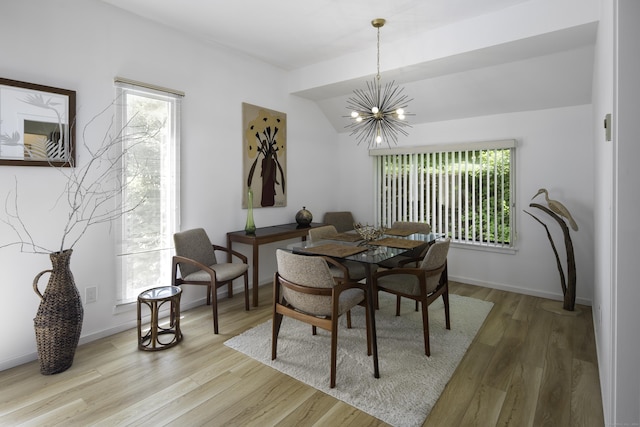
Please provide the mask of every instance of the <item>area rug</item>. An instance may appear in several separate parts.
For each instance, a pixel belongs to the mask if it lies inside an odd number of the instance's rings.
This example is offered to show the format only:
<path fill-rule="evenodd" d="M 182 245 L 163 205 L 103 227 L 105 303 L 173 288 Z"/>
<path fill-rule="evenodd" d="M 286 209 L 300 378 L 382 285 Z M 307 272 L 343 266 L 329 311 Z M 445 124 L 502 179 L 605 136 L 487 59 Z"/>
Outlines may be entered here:
<path fill-rule="evenodd" d="M 414 310 L 414 302 L 403 298 L 401 317 L 395 317 L 395 296 L 380 292 L 380 310 L 376 310 L 376 317 L 380 378 L 373 377 L 373 358 L 366 355 L 366 336 L 364 308 L 358 306 L 352 310 L 352 329 L 346 329 L 346 319 L 342 316 L 338 334 L 338 344 L 336 388 L 329 388 L 330 360 L 330 334 L 318 328 L 318 336 L 311 335 L 311 326 L 290 318 L 284 318 L 279 335 L 277 360 L 271 361 L 271 320 L 259 325 L 225 342 L 230 347 L 359 409 L 393 426 L 421 426 L 461 360 L 492 307 L 494 303 L 456 295 L 450 295 L 451 330 L 446 330 L 444 324 L 444 309 L 441 297 L 429 307 L 431 357 L 425 357 L 421 315 Z"/>

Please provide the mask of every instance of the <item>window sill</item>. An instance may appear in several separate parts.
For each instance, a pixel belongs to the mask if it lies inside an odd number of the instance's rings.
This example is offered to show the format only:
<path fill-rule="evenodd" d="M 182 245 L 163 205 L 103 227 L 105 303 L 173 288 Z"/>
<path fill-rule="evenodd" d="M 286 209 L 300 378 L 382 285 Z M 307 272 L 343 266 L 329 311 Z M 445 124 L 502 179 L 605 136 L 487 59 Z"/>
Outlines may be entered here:
<path fill-rule="evenodd" d="M 515 255 L 518 250 L 516 247 L 501 247 L 495 246 L 488 244 L 472 244 L 456 242 L 452 241 L 450 246 L 457 248 L 469 250 L 474 250 L 478 251 L 499 253 L 511 255 Z"/>

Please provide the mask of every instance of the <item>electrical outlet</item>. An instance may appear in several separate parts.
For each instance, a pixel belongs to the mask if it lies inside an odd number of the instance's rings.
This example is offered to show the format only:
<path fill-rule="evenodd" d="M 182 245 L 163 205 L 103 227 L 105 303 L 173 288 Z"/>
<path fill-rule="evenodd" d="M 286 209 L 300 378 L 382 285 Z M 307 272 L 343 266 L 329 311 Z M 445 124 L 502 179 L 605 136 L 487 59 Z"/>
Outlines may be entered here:
<path fill-rule="evenodd" d="M 85 302 L 86 304 L 91 303 L 93 303 L 97 301 L 97 287 L 93 286 L 95 287 L 86 287 L 85 290 Z"/>

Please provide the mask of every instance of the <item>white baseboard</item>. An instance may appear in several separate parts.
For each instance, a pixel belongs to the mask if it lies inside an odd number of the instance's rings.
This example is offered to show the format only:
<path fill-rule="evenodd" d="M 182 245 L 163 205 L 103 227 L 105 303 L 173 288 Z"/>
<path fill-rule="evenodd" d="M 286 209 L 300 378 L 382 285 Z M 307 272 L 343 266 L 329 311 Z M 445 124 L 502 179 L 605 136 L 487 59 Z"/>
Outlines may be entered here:
<path fill-rule="evenodd" d="M 490 283 L 483 281 L 478 281 L 474 279 L 466 277 L 457 277 L 450 275 L 449 280 L 467 284 L 474 285 L 521 294 L 559 301 L 563 301 L 564 298 L 562 294 L 550 292 L 535 290 L 497 283 Z M 584 298 L 580 298 L 576 297 L 576 303 L 581 305 L 592 306 L 592 301 Z"/>

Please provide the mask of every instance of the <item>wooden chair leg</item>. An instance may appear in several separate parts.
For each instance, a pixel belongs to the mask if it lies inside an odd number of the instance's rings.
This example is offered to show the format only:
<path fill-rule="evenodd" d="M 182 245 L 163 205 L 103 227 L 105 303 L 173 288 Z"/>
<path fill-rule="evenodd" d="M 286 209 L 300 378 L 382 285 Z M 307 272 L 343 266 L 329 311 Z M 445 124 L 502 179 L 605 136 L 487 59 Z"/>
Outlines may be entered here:
<path fill-rule="evenodd" d="M 396 302 L 396 316 L 400 316 L 401 298 L 401 296 L 399 295 L 397 295 Z"/>
<path fill-rule="evenodd" d="M 450 320 L 450 315 L 449 298 L 448 287 L 447 287 L 442 295 L 443 300 L 444 304 L 445 316 L 446 325 L 446 329 L 450 330 L 451 329 Z"/>
<path fill-rule="evenodd" d="M 274 308 L 273 318 L 272 333 L 272 355 L 271 360 L 275 360 L 277 356 L 277 340 L 279 332 L 283 317 L 283 315 L 275 312 Z"/>
<path fill-rule="evenodd" d="M 427 301 L 422 301 L 422 309 L 423 327 L 424 339 L 425 351 L 425 355 L 429 357 L 430 355 L 430 349 L 429 330 L 428 307 Z"/>
<path fill-rule="evenodd" d="M 352 328 L 351 315 L 351 310 L 348 310 L 346 314 L 347 324 L 347 328 L 350 329 Z"/>
<path fill-rule="evenodd" d="M 277 355 L 277 340 L 283 317 L 283 315 L 277 312 L 277 308 L 281 301 L 279 286 L 277 279 L 274 274 L 273 291 L 272 316 L 272 360 L 275 360 Z"/>
<path fill-rule="evenodd" d="M 211 301 L 213 317 L 214 330 L 214 334 L 218 334 L 219 333 L 218 324 L 218 312 L 217 297 L 217 293 L 215 287 L 212 290 Z"/>
<path fill-rule="evenodd" d="M 338 322 L 337 319 L 332 319 L 331 344 L 331 360 L 330 383 L 330 388 L 334 388 L 336 383 L 336 375 L 337 353 L 337 338 L 338 330 L 337 326 Z"/>

